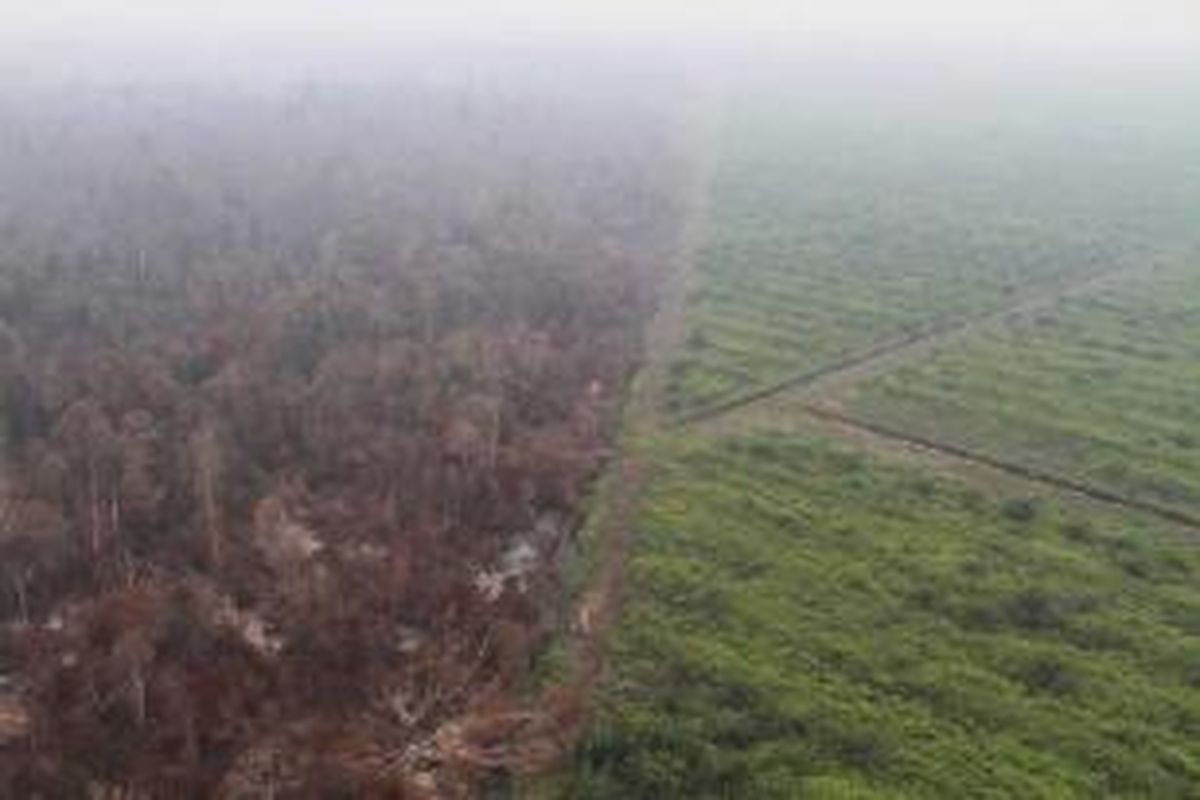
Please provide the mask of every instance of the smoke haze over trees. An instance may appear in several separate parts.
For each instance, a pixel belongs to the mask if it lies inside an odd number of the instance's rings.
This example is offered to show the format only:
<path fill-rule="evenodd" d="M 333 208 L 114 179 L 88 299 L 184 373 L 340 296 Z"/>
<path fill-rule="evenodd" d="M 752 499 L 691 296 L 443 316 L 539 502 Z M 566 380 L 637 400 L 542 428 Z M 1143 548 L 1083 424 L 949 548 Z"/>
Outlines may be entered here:
<path fill-rule="evenodd" d="M 669 242 L 677 212 L 675 129 L 662 75 L 633 84 L 595 70 L 556 80 L 508 80 L 436 66 L 406 79 L 229 86 L 128 84 L 8 92 L 0 100 L 0 231 L 0 377 L 3 459 L 0 481 L 0 671 L 10 728 L 0 746 L 0 794 L 73 797 L 108 785 L 151 797 L 235 796 L 267 786 L 279 796 L 317 796 L 323 787 L 393 796 L 453 795 L 459 777 L 440 754 L 436 736 L 456 717 L 517 702 L 531 654 L 553 622 L 544 612 L 557 590 L 554 566 L 569 543 L 587 481 L 603 461 L 625 383 L 638 360 L 641 322 L 654 305 L 647 273 Z"/>

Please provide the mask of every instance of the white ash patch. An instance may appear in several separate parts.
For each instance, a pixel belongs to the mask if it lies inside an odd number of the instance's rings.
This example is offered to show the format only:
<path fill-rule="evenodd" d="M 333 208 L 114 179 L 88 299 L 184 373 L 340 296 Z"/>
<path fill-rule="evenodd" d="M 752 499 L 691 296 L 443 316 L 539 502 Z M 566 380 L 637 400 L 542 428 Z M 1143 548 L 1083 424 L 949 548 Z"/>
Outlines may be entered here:
<path fill-rule="evenodd" d="M 5 688 L 0 688 L 0 746 L 21 739 L 28 735 L 32 720 L 27 708 L 15 692 Z"/>
<path fill-rule="evenodd" d="M 325 546 L 315 531 L 293 518 L 282 501 L 275 497 L 268 497 L 260 502 L 255 510 L 254 527 L 255 542 L 274 568 L 282 569 L 294 564 L 306 562 L 324 550 Z"/>
<path fill-rule="evenodd" d="M 496 602 L 510 582 L 520 594 L 528 591 L 528 580 L 540 567 L 541 558 L 537 549 L 529 539 L 523 536 L 517 538 L 501 555 L 494 569 L 476 571 L 473 583 L 476 589 L 488 602 Z"/>

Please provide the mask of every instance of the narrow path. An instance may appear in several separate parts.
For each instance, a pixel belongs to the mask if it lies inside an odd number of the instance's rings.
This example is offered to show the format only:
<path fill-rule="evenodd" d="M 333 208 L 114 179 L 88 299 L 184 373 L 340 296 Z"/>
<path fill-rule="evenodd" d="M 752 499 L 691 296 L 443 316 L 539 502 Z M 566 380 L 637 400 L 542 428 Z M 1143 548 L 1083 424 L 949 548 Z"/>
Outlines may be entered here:
<path fill-rule="evenodd" d="M 1023 483 L 1081 499 L 1148 515 L 1183 528 L 1194 534 L 1200 534 L 1200 515 L 1151 501 L 1133 498 L 1065 476 L 933 439 L 900 431 L 877 423 L 856 418 L 837 409 L 815 404 L 806 404 L 803 413 L 842 431 L 840 438 L 867 438 L 877 443 L 882 440 L 894 446 L 911 449 L 938 457 L 944 463 L 964 467 L 982 468 L 1018 479 Z"/>
<path fill-rule="evenodd" d="M 723 87 L 717 78 L 696 79 L 704 88 L 693 102 L 692 119 L 686 123 L 690 141 L 685 149 L 693 154 L 692 181 L 688 191 L 688 206 L 676 246 L 667 258 L 667 272 L 658 290 L 658 307 L 645 336 L 644 368 L 630 394 L 625 417 L 626 432 L 635 436 L 664 428 L 670 423 L 661 411 L 669 364 L 682 344 L 686 333 L 687 303 L 695 278 L 695 262 L 706 235 L 710 214 L 710 191 L 717 164 L 719 131 L 723 112 Z"/>
<path fill-rule="evenodd" d="M 1133 498 L 1068 477 L 857 418 L 844 409 L 845 391 L 864 380 L 930 354 L 935 349 L 984 329 L 1059 304 L 1063 301 L 1139 275 L 1152 274 L 1158 266 L 1117 269 L 1066 284 L 977 317 L 951 322 L 918 335 L 887 342 L 816 371 L 796 376 L 673 419 L 673 425 L 703 435 L 722 435 L 752 431 L 780 432 L 806 430 L 849 443 L 892 460 L 915 462 L 936 472 L 1014 491 L 1039 492 L 1070 500 L 1118 508 L 1147 515 L 1196 537 L 1200 532 L 1200 515 L 1152 501 Z"/>
<path fill-rule="evenodd" d="M 572 609 L 570 628 L 565 635 L 568 658 L 564 677 L 554 685 L 543 687 L 539 697 L 527 708 L 501 710 L 457 720 L 437 732 L 437 748 L 446 760 L 478 770 L 502 769 L 517 774 L 539 774 L 557 763 L 582 733 L 588 700 L 604 668 L 608 635 L 617 618 L 622 595 L 627 542 L 649 471 L 639 445 L 641 437 L 662 429 L 659 400 L 670 356 L 684 336 L 686 302 L 696 254 L 707 222 L 709 187 L 716 160 L 716 132 L 722 105 L 719 85 L 709 80 L 697 80 L 697 97 L 691 98 L 681 129 L 688 134 L 683 150 L 689 155 L 687 201 L 676 238 L 665 247 L 660 259 L 664 273 L 658 292 L 659 303 L 645 333 L 643 366 L 628 394 L 617 452 L 597 485 L 591 541 L 583 545 L 595 555 L 595 563 Z"/>
<path fill-rule="evenodd" d="M 658 291 L 659 303 L 645 334 L 643 367 L 630 391 L 623 418 L 623 430 L 618 453 L 604 482 L 596 506 L 601 517 L 595 545 L 600 553 L 598 565 L 576 611 L 573 640 L 575 671 L 590 684 L 603 666 L 602 652 L 607 633 L 615 619 L 620 601 L 628 536 L 639 500 L 647 480 L 648 469 L 640 451 L 639 439 L 662 429 L 665 422 L 660 413 L 660 401 L 671 356 L 682 341 L 685 332 L 687 296 L 693 277 L 697 251 L 703 240 L 708 219 L 710 187 L 716 164 L 717 133 L 723 105 L 720 84 L 710 80 L 696 80 L 698 91 L 683 126 L 689 140 L 683 151 L 691 154 L 690 181 L 687 191 L 688 203 L 676 241 L 664 258 L 666 273 Z"/>
<path fill-rule="evenodd" d="M 947 320 L 923 332 L 884 341 L 871 348 L 820 368 L 791 376 L 779 381 L 673 417 L 672 423 L 677 426 L 692 426 L 745 408 L 794 390 L 805 389 L 807 393 L 826 393 L 836 387 L 842 387 L 924 355 L 947 343 L 967 336 L 989 326 L 1059 304 L 1064 300 L 1149 271 L 1145 266 L 1114 269 L 1058 285 L 1033 289 L 1016 302 L 976 316 Z"/>
<path fill-rule="evenodd" d="M 690 154 L 688 202 L 677 237 L 663 257 L 665 274 L 658 291 L 659 303 L 645 333 L 643 366 L 630 391 L 622 419 L 623 430 L 617 454 L 609 467 L 596 502 L 597 523 L 592 546 L 599 555 L 588 585 L 577 602 L 569 638 L 570 685 L 565 687 L 575 700 L 565 708 L 570 719 L 562 719 L 555 727 L 556 740 L 564 747 L 576 739 L 583 720 L 582 709 L 604 669 L 608 634 L 618 618 L 622 596 L 627 545 L 641 497 L 649 477 L 649 469 L 640 449 L 640 438 L 663 429 L 660 401 L 669 361 L 685 335 L 686 305 L 697 252 L 703 240 L 709 214 L 710 186 L 716 164 L 717 135 L 723 106 L 720 84 L 710 80 L 697 80 L 698 91 L 683 126 L 689 137 L 683 150 Z"/>
<path fill-rule="evenodd" d="M 905 432 L 854 417 L 840 408 L 806 398 L 788 397 L 789 402 L 762 414 L 762 409 L 748 409 L 707 421 L 697 428 L 706 436 L 717 437 L 748 435 L 786 436 L 805 435 L 840 442 L 880 460 L 975 487 L 999 497 L 1043 496 L 1071 506 L 1086 509 L 1108 508 L 1134 512 L 1163 524 L 1174 533 L 1195 541 L 1200 534 L 1200 515 L 1160 504 L 1127 498 L 1115 492 L 1071 478 Z"/>

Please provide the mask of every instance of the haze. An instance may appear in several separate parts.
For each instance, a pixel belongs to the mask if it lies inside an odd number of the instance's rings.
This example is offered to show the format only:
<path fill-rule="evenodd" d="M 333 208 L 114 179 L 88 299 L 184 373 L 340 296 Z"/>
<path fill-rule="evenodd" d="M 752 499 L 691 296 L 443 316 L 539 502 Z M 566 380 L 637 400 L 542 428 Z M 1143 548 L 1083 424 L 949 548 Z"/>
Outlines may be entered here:
<path fill-rule="evenodd" d="M 1042 52 L 1134 55 L 1154 59 L 1196 51 L 1200 22 L 1193 4 L 1184 0 L 1120 1 L 1084 0 L 1033 0 L 957 2 L 950 0 L 813 0 L 806 2 L 712 0 L 702 4 L 682 0 L 586 2 L 456 0 L 438 3 L 341 3 L 325 0 L 237 2 L 233 0 L 154 2 L 58 0 L 36 3 L 8 0 L 0 5 L 4 23 L 0 40 L 11 53 L 57 42 L 111 49 L 190 45 L 205 50 L 272 44 L 291 50 L 327 50 L 340 44 L 371 44 L 392 48 L 400 44 L 511 44 L 600 42 L 651 45 L 726 42 L 751 36 L 791 50 L 836 42 L 872 46 L 946 46 L 986 53 Z"/>
<path fill-rule="evenodd" d="M 540 800 L 1048 797 L 1195 798 L 1200 774 L 1200 26 L 1193 0 L 578 0 L 295 0 L 0 0 L 0 798 L 382 798 Z"/>

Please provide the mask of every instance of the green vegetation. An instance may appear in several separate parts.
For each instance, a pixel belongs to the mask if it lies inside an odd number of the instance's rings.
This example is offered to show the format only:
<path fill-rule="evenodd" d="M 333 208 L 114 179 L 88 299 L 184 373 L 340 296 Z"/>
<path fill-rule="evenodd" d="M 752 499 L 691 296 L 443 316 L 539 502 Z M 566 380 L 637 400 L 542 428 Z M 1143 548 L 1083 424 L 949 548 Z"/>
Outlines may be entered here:
<path fill-rule="evenodd" d="M 1200 512 L 1200 273 L 1186 267 L 1165 269 L 1079 297 L 946 349 L 924 363 L 882 376 L 859 388 L 854 399 L 856 413 L 897 429 L 1059 474 L 1127 496 L 1189 511 Z"/>
<path fill-rule="evenodd" d="M 655 445 L 659 477 L 652 485 L 628 567 L 629 594 L 613 655 L 614 671 L 589 738 L 580 749 L 563 794 L 576 798 L 1138 797 L 1186 797 L 1200 784 L 1200 553 L 1134 517 L 1076 515 L 1047 502 L 992 500 L 964 487 L 879 466 L 861 457 L 812 441 L 745 438 L 714 443 L 674 439 Z"/>
<path fill-rule="evenodd" d="M 699 255 L 699 280 L 691 298 L 690 333 L 672 368 L 664 403 L 674 413 L 702 408 L 788 377 L 820 370 L 881 343 L 920 334 L 950 322 L 1006 306 L 1045 287 L 1143 263 L 1167 239 L 1193 226 L 1198 195 L 1194 179 L 1181 180 L 1176 167 L 1196 149 L 1189 136 L 1171 128 L 1119 127 L 1099 107 L 1041 109 L 1029 98 L 990 97 L 987 107 L 948 98 L 941 118 L 933 119 L 877 96 L 822 108 L 818 98 L 775 93 L 758 97 L 744 89 L 730 105 L 712 196 L 708 235 Z M 1036 122 L 1044 112 L 1048 120 L 1069 113 L 1074 124 L 1056 128 Z"/>
<path fill-rule="evenodd" d="M 892 466 L 887 436 L 856 437 L 847 427 L 826 426 L 873 455 L 792 434 L 701 438 L 739 425 L 687 426 L 688 412 L 718 409 L 747 423 L 798 431 L 813 400 L 846 401 L 853 413 L 903 432 L 1189 514 L 1200 512 L 1200 280 L 1181 266 L 1196 251 L 1200 190 L 1200 117 L 1162 94 L 1121 86 L 989 86 L 985 93 L 907 84 L 902 98 L 885 90 L 907 80 L 891 76 L 874 87 L 781 90 L 735 80 L 688 312 L 689 328 L 659 402 L 683 424 L 645 446 L 655 465 L 628 558 L 626 602 L 594 720 L 569 769 L 538 789 L 538 798 L 1179 798 L 1200 796 L 1200 551 L 1173 526 L 1115 504 L 1065 502 L 1051 485 L 1032 496 L 1011 493 L 1018 480 L 968 485 L 915 470 L 902 443 Z M 867 363 L 874 350 L 974 322 L 925 363 L 875 378 L 884 362 Z M 755 414 L 735 403 L 779 382 L 836 370 L 852 360 L 857 370 Z M 929 458 L 956 475 L 954 459 L 943 453 Z"/>

